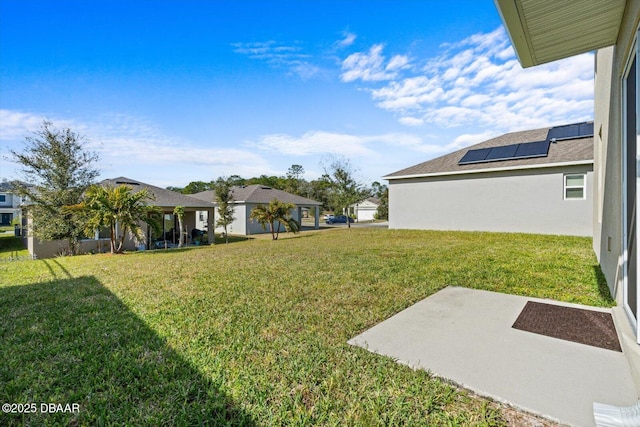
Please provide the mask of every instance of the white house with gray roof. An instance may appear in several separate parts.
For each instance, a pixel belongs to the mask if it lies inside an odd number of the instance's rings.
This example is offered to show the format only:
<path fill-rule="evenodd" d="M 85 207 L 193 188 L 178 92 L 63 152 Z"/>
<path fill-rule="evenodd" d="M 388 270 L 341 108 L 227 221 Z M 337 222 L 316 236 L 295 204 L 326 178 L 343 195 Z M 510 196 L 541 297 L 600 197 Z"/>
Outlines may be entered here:
<path fill-rule="evenodd" d="M 165 248 L 177 246 L 180 231 L 177 218 L 173 213 L 176 206 L 183 206 L 185 211 L 183 223 L 187 243 L 196 243 L 201 236 L 197 236 L 193 231 L 196 227 L 196 212 L 209 212 L 213 214 L 214 205 L 206 201 L 193 198 L 182 194 L 124 177 L 103 180 L 100 185 L 110 186 L 129 185 L 134 193 L 146 189 L 152 197 L 147 203 L 158 207 L 162 213 L 162 220 L 159 232 L 154 232 L 144 224 L 142 225 L 146 235 L 145 242 L 138 242 L 130 238 L 125 238 L 125 250 L 135 250 L 143 248 Z M 24 237 L 25 243 L 31 255 L 40 259 L 53 257 L 68 250 L 68 244 L 67 240 L 43 241 L 35 238 L 32 233 L 28 231 Z M 109 234 L 104 231 L 97 231 L 96 236 L 89 236 L 80 242 L 81 251 L 98 253 L 110 251 Z M 207 233 L 208 242 L 213 242 L 213 233 Z M 27 231 L 30 230 L 30 218 L 27 224 Z M 29 217 L 27 205 L 27 217 Z"/>
<path fill-rule="evenodd" d="M 364 221 L 374 221 L 377 210 L 380 205 L 380 199 L 373 197 L 368 197 L 368 198 L 357 203 L 353 204 L 349 206 L 349 215 L 354 215 L 357 222 Z"/>
<path fill-rule="evenodd" d="M 244 235 L 262 234 L 266 232 L 258 222 L 250 219 L 250 214 L 251 210 L 259 205 L 267 205 L 274 199 L 295 205 L 296 207 L 292 213 L 293 218 L 300 223 L 302 216 L 303 208 L 307 208 L 314 214 L 314 228 L 319 229 L 319 217 L 321 202 L 319 202 L 263 185 L 250 185 L 246 186 L 238 186 L 232 187 L 235 220 L 228 227 L 229 234 Z M 197 199 L 210 202 L 216 204 L 214 191 L 210 190 L 198 193 L 189 196 Z M 198 216 L 199 224 L 204 225 L 205 221 L 209 221 L 210 216 L 203 212 Z M 218 227 L 215 232 L 223 232 L 224 228 Z"/>
<path fill-rule="evenodd" d="M 21 209 L 22 199 L 13 189 L 12 183 L 4 181 L 0 183 L 0 225 L 5 226 L 11 225 L 13 220 L 21 220 Z"/>
<path fill-rule="evenodd" d="M 390 174 L 383 178 L 389 180 L 389 228 L 536 233 L 545 234 L 592 236 L 593 200 L 593 122 L 509 133 Z"/>
<path fill-rule="evenodd" d="M 145 189 L 154 197 L 148 203 L 154 205 L 162 210 L 163 216 L 161 230 L 155 236 L 149 229 L 147 239 L 151 248 L 159 248 L 173 246 L 179 242 L 179 222 L 177 216 L 173 214 L 175 207 L 180 206 L 184 207 L 183 230 L 186 235 L 185 242 L 190 242 L 195 241 L 195 235 L 194 230 L 206 231 L 207 227 L 200 227 L 198 220 L 200 212 L 213 212 L 214 206 L 211 202 L 195 199 L 187 195 L 123 177 L 121 177 L 102 181 L 101 185 L 128 185 L 132 187 L 134 192 Z M 207 233 L 208 242 L 213 242 L 213 233 Z"/>

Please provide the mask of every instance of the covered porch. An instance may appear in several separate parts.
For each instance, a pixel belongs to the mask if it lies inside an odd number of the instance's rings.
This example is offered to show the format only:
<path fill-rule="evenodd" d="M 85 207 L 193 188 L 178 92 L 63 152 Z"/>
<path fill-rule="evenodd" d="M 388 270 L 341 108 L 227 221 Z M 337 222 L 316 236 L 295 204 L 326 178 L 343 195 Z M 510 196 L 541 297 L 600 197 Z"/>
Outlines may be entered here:
<path fill-rule="evenodd" d="M 214 229 L 212 221 L 214 208 L 212 207 L 208 209 L 198 208 L 185 208 L 184 216 L 182 220 L 182 230 L 180 231 L 179 219 L 172 208 L 163 208 L 162 213 L 159 230 L 155 231 L 149 227 L 147 230 L 147 239 L 149 249 L 165 249 L 179 246 L 180 240 L 180 234 L 182 234 L 182 241 L 184 246 L 191 245 L 206 245 L 214 242 Z M 205 221 L 200 221 L 201 215 Z"/>

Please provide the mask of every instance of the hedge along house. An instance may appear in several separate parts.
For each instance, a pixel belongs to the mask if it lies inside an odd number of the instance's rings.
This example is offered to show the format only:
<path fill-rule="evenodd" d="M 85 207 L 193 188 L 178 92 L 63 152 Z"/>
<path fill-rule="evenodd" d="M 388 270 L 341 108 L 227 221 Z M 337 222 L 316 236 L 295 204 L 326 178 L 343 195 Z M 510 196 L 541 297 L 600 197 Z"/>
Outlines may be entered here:
<path fill-rule="evenodd" d="M 137 242 L 128 236 L 125 240 L 124 250 L 136 250 L 144 248 L 164 248 L 177 246 L 179 239 L 179 232 L 178 219 L 173 213 L 176 206 L 182 206 L 186 209 L 183 221 L 187 236 L 186 243 L 193 242 L 191 231 L 195 228 L 196 220 L 196 211 L 208 211 L 213 212 L 214 205 L 182 194 L 123 177 L 103 180 L 99 185 L 109 185 L 113 186 L 128 185 L 136 192 L 146 189 L 154 198 L 147 201 L 149 205 L 153 205 L 159 207 L 162 213 L 162 219 L 159 233 L 154 233 L 150 228 L 143 224 L 146 235 L 146 243 L 143 247 L 141 242 Z M 67 240 L 47 241 L 41 241 L 28 232 L 24 239 L 31 256 L 41 259 L 54 257 L 69 250 Z M 94 252 L 98 253 L 110 251 L 109 231 L 96 231 L 96 235 L 80 241 L 80 251 L 87 253 Z M 213 243 L 213 238 L 211 234 L 208 241 Z M 28 216 L 28 204 L 25 208 Z M 30 225 L 28 220 L 27 229 Z"/>
<path fill-rule="evenodd" d="M 592 236 L 593 142 L 593 122 L 510 133 L 402 170 L 383 177 L 389 181 L 389 228 L 539 233 Z"/>
<path fill-rule="evenodd" d="M 243 235 L 261 234 L 266 232 L 259 223 L 249 218 L 251 210 L 259 205 L 267 205 L 274 199 L 297 206 L 292 213 L 293 218 L 300 223 L 303 216 L 303 208 L 314 212 L 314 228 L 319 229 L 319 222 L 320 210 L 322 203 L 263 185 L 249 185 L 247 186 L 236 186 L 232 187 L 235 220 L 227 228 L 228 234 Z M 214 190 L 203 191 L 189 196 L 199 200 L 212 202 L 216 204 Z M 203 211 L 199 217 L 199 224 L 203 225 L 208 221 L 215 224 L 215 221 L 209 219 L 213 216 Z M 220 233 L 225 230 L 219 226 L 215 231 Z M 285 230 L 283 225 L 281 231 Z"/>
<path fill-rule="evenodd" d="M 613 311 L 623 347 L 630 361 L 636 386 L 640 391 L 640 349 L 639 318 L 638 266 L 640 259 L 637 242 L 638 216 L 636 212 L 640 189 L 640 92 L 638 86 L 640 79 L 638 59 L 640 55 L 640 0 L 574 0 L 570 2 L 551 2 L 543 0 L 495 0 L 495 1 L 522 67 L 530 67 L 597 49 L 595 57 L 594 150 L 593 246 L 611 293 L 619 304 Z"/>

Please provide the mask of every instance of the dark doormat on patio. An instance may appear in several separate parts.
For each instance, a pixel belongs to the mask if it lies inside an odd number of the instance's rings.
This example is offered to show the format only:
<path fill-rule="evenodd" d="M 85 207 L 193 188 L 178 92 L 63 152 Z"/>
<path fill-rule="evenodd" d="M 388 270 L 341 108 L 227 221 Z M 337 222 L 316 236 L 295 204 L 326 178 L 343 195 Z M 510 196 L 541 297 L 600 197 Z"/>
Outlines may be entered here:
<path fill-rule="evenodd" d="M 552 337 L 620 352 L 622 352 L 611 314 L 602 312 L 528 301 L 512 327 L 521 330 Z"/>

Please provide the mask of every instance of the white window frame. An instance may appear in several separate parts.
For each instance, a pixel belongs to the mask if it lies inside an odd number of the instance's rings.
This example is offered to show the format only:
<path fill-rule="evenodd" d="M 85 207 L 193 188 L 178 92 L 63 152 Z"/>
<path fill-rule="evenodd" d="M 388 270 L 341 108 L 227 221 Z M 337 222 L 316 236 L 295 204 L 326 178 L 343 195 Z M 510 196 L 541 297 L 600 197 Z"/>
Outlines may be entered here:
<path fill-rule="evenodd" d="M 566 173 L 563 177 L 563 200 L 586 200 L 587 196 L 587 173 Z M 583 178 L 583 185 L 577 186 L 571 186 L 567 185 L 567 177 L 580 176 Z M 581 198 L 571 197 L 567 197 L 567 189 L 576 189 L 580 187 L 583 191 L 583 195 Z"/>

